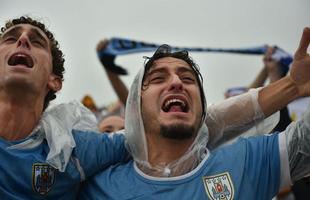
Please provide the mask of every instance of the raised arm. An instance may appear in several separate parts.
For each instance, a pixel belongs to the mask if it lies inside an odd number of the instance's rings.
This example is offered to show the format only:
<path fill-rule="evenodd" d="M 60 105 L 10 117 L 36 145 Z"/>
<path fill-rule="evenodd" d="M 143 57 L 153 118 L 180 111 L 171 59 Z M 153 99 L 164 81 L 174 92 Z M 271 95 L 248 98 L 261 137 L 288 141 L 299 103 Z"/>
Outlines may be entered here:
<path fill-rule="evenodd" d="M 232 97 L 219 103 L 217 103 L 209 107 L 208 112 L 208 117 L 206 121 L 210 132 L 209 148 L 214 148 L 223 143 L 233 140 L 240 135 L 247 136 L 269 132 L 277 125 L 279 118 L 279 114 L 277 113 L 266 119 L 264 114 L 262 111 L 258 102 L 258 94 L 260 89 L 252 89 L 252 90 L 244 94 Z M 264 65 L 254 80 L 250 85 L 249 88 L 255 88 L 263 86 L 267 78 L 273 81 L 279 73 L 280 63 L 271 58 L 275 48 L 268 46 L 267 51 L 263 58 Z"/>
<path fill-rule="evenodd" d="M 285 175 L 289 170 L 292 182 L 294 182 L 310 174 L 310 150 L 309 146 L 310 142 L 310 104 L 307 110 L 304 114 L 301 120 L 291 123 L 285 131 L 280 134 L 279 138 L 279 142 L 281 161 L 281 170 L 282 174 L 281 179 L 283 183 L 286 177 Z M 298 48 L 294 56 L 294 60 L 288 82 L 291 82 L 291 85 L 294 85 L 293 89 L 292 96 L 310 96 L 310 57 L 307 51 L 310 41 L 310 28 L 305 28 Z"/>
<path fill-rule="evenodd" d="M 300 97 L 309 96 L 310 92 L 310 59 L 307 50 L 310 39 L 310 28 L 305 28 L 297 51 L 294 56 L 294 60 L 291 67 L 291 71 L 289 75 L 279 80 L 274 82 L 259 90 L 257 99 L 252 95 L 252 107 L 251 107 L 250 98 L 245 96 L 239 98 L 244 102 L 249 102 L 244 104 L 236 103 L 234 102 L 224 106 L 230 114 L 222 117 L 215 115 L 220 122 L 220 124 L 213 124 L 213 126 L 218 131 L 220 127 L 221 130 L 219 135 L 213 134 L 215 143 L 225 135 L 225 129 L 234 134 L 228 136 L 236 137 L 237 129 L 241 134 L 243 128 L 248 128 L 248 125 L 255 120 L 261 120 L 261 116 L 268 116 L 284 107 L 292 101 Z M 210 134 L 212 140 L 212 124 Z M 234 117 L 233 113 L 235 113 L 238 117 Z M 212 113 L 219 113 L 218 110 Z M 237 108 L 236 105 L 242 105 Z M 251 116 L 251 108 L 253 111 Z M 209 124 L 208 119 L 206 124 Z M 233 131 L 228 130 L 232 128 Z M 211 121 L 212 123 L 212 116 Z"/>
<path fill-rule="evenodd" d="M 266 119 L 264 114 L 262 111 L 258 102 L 258 94 L 260 89 L 253 89 L 243 94 L 232 97 L 212 105 L 208 107 L 208 111 L 206 121 L 209 131 L 209 137 L 208 148 L 212 150 L 222 144 L 234 139 L 239 136 L 245 134 L 246 130 L 248 135 L 254 135 L 260 133 L 260 134 L 270 132 L 275 126 L 278 122 L 279 116 L 278 112 Z M 249 131 L 247 130 L 252 129 Z"/>
<path fill-rule="evenodd" d="M 265 82 L 266 81 L 268 77 L 268 73 L 266 68 L 265 66 L 263 67 L 262 68 L 253 81 L 249 86 L 249 88 L 256 88 L 264 86 Z"/>
<path fill-rule="evenodd" d="M 97 45 L 96 50 L 98 54 L 99 58 L 110 81 L 112 86 L 116 93 L 119 99 L 122 103 L 124 105 L 126 105 L 126 101 L 128 94 L 128 89 L 124 83 L 120 78 L 119 75 L 122 74 L 127 74 L 126 70 L 125 70 L 119 66 L 118 66 L 114 63 L 115 59 L 115 56 L 104 54 L 100 54 L 100 52 L 104 50 L 107 45 L 109 41 L 107 40 L 101 40 Z"/>
<path fill-rule="evenodd" d="M 310 92 L 310 57 L 307 53 L 307 49 L 309 44 L 310 38 L 310 28 L 305 28 L 298 48 L 295 54 L 290 73 L 289 75 L 267 86 L 260 91 L 258 100 L 263 112 L 267 116 L 280 109 L 287 105 L 290 102 L 300 97 L 309 96 Z"/>

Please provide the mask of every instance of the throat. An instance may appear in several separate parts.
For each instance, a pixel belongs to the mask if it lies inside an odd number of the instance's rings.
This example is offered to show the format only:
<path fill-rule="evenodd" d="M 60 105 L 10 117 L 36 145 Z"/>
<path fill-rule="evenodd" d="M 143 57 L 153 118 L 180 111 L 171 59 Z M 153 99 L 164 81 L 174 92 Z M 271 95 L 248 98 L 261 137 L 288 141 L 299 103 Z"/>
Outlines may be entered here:
<path fill-rule="evenodd" d="M 4 109 L 1 105 L 0 107 L 2 108 L 0 112 L 0 137 L 1 137 L 9 141 L 11 141 L 23 139 L 27 137 L 33 130 L 37 125 L 39 120 L 40 120 L 40 116 L 37 111 L 27 109 L 23 109 L 12 106 L 6 106 Z"/>
<path fill-rule="evenodd" d="M 148 158 L 151 165 L 159 165 L 164 167 L 181 158 L 189 148 L 192 144 L 192 140 L 176 140 L 161 137 L 151 141 L 147 139 L 148 141 Z"/>
<path fill-rule="evenodd" d="M 186 174 L 199 165 L 200 161 L 198 158 L 196 153 L 192 152 L 191 151 L 188 155 L 186 151 L 184 152 L 179 152 L 179 154 L 174 153 L 170 152 L 170 153 L 162 151 L 163 152 L 155 152 L 159 154 L 156 154 L 150 150 L 151 153 L 149 155 L 149 161 L 150 165 L 145 165 L 145 163 L 137 163 L 138 168 L 144 173 L 150 176 L 157 177 L 171 177 L 180 176 Z"/>

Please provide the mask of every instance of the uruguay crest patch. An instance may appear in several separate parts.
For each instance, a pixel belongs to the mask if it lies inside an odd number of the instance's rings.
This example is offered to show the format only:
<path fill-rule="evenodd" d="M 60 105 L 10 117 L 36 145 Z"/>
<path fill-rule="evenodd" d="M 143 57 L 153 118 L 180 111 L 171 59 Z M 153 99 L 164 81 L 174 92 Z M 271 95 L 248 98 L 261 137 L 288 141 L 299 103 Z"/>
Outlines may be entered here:
<path fill-rule="evenodd" d="M 233 200 L 234 192 L 234 188 L 232 183 L 231 178 L 228 172 L 226 172 L 224 173 L 212 176 L 209 176 L 203 177 L 203 180 L 206 191 L 208 195 L 211 200 Z"/>
<path fill-rule="evenodd" d="M 46 195 L 51 189 L 52 185 L 54 184 L 55 178 L 55 169 L 51 166 L 47 164 L 39 163 L 35 163 L 37 164 L 33 164 L 32 169 L 32 186 L 34 191 L 42 195 Z"/>

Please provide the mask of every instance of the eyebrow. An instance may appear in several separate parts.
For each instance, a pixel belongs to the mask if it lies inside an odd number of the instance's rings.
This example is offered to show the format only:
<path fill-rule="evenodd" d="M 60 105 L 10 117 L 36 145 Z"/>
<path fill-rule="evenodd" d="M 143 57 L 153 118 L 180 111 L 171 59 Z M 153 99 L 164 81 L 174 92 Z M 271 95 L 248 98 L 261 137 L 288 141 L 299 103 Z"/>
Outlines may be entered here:
<path fill-rule="evenodd" d="M 39 37 L 39 39 L 43 40 L 47 45 L 48 43 L 48 41 L 46 39 L 38 29 L 32 27 L 30 30 L 30 32 L 34 34 L 34 36 Z M 8 31 L 3 34 L 1 38 L 4 38 L 6 35 L 10 35 L 15 34 L 22 30 L 22 27 L 18 26 L 16 26 L 14 27 Z"/>
<path fill-rule="evenodd" d="M 178 73 L 183 73 L 188 72 L 192 74 L 194 77 L 195 75 L 195 73 L 191 67 L 189 66 L 190 68 L 184 66 L 180 66 L 176 71 Z M 161 68 L 150 70 L 151 71 L 147 73 L 146 76 L 149 76 L 155 73 L 167 72 L 165 71 L 167 70 L 163 67 Z"/>
<path fill-rule="evenodd" d="M 48 43 L 47 39 L 45 38 L 39 30 L 35 28 L 31 28 L 31 32 L 33 32 L 35 36 L 37 36 L 46 43 Z"/>
<path fill-rule="evenodd" d="M 149 71 L 147 74 L 147 76 L 151 75 L 155 73 L 159 73 L 157 72 L 161 73 L 159 72 L 164 72 L 167 70 L 164 68 L 157 68 L 159 69 L 154 69 Z"/>
<path fill-rule="evenodd" d="M 3 38 L 8 35 L 16 34 L 21 28 L 22 27 L 13 27 L 13 28 L 5 32 L 1 37 L 2 38 Z"/>
<path fill-rule="evenodd" d="M 189 66 L 190 68 L 183 66 L 181 68 L 180 66 L 177 70 L 177 72 L 182 72 L 180 73 L 187 72 L 188 72 L 195 76 L 195 72 L 194 72 L 192 67 Z"/>

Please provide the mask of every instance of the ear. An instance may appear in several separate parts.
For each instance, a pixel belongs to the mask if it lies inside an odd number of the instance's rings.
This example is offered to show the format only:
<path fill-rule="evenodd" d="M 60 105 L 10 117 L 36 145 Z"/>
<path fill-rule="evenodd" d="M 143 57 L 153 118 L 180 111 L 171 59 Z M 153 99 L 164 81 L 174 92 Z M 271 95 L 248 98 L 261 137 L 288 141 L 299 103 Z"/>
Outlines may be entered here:
<path fill-rule="evenodd" d="M 49 89 L 54 91 L 56 92 L 60 90 L 61 90 L 62 86 L 62 81 L 60 77 L 54 74 L 52 74 L 49 76 L 48 87 Z"/>

